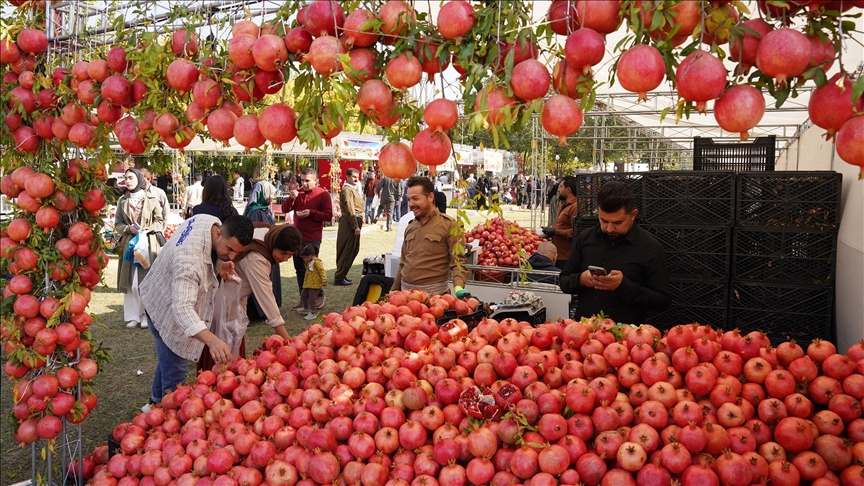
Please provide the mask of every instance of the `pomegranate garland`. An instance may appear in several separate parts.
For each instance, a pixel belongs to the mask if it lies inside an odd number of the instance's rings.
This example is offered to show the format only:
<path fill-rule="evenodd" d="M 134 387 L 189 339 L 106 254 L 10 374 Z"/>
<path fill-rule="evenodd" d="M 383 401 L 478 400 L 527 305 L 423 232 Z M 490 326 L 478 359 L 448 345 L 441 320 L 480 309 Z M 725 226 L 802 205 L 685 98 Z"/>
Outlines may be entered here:
<path fill-rule="evenodd" d="M 435 325 L 447 308 L 465 314 L 478 303 L 413 291 L 391 292 L 382 303 L 367 303 L 332 314 L 288 342 L 271 335 L 252 357 L 200 373 L 195 382 L 167 395 L 161 406 L 116 427 L 112 436 L 121 446 L 112 458 L 102 445 L 84 462 L 93 484 L 303 484 L 390 485 L 467 484 L 593 485 L 730 484 L 864 484 L 864 420 L 859 402 L 864 396 L 864 343 L 854 345 L 842 356 L 829 342 L 816 340 L 803 347 L 791 340 L 773 348 L 763 333 L 722 332 L 696 323 L 677 325 L 664 334 L 652 326 L 619 325 L 602 316 L 576 321 L 567 319 L 532 327 L 524 321 L 484 319 L 472 330 L 459 318 Z"/>
<path fill-rule="evenodd" d="M 318 0 L 309 3 L 289 2 L 261 26 L 252 20 L 235 21 L 229 38 L 201 44 L 185 9 L 173 6 L 167 16 L 191 26 L 166 33 L 129 31 L 124 44 L 110 47 L 104 55 L 84 54 L 85 60 L 50 67 L 44 76 L 35 71 L 35 57 L 47 50 L 48 38 L 25 14 L 10 30 L 11 38 L 0 41 L 0 61 L 5 67 L 3 86 L 10 111 L 5 117 L 4 141 L 24 153 L 35 153 L 43 142 L 56 138 L 81 147 L 94 147 L 109 128 L 123 149 L 136 155 L 161 146 L 183 151 L 196 135 L 228 143 L 232 137 L 249 150 L 261 149 L 267 141 L 276 148 L 297 138 L 313 150 L 330 141 L 352 116 L 379 126 L 391 142 L 421 138 L 413 156 L 432 170 L 453 147 L 446 133 L 429 133 L 416 123 L 424 109 L 403 92 L 425 80 L 431 82 L 451 64 L 462 75 L 461 94 L 471 128 L 491 131 L 496 144 L 538 113 L 547 132 L 563 143 L 581 127 L 582 111 L 591 108 L 599 83 L 592 72 L 605 59 L 607 35 L 617 30 L 624 18 L 631 35 L 615 47 L 616 67 L 609 76 L 644 101 L 666 78 L 681 98 L 673 108 L 677 120 L 695 110 L 706 114 L 710 102 L 728 93 L 720 106 L 744 111 L 744 116 L 719 115 L 718 124 L 743 134 L 759 121 L 764 102 L 761 86 L 782 105 L 793 90 L 813 81 L 830 103 L 811 103 L 811 118 L 832 137 L 853 114 L 861 113 L 862 80 L 830 81 L 824 78 L 849 30 L 841 24 L 862 2 L 792 2 L 787 8 L 757 1 L 761 17 L 741 3 L 713 2 L 680 2 L 661 9 L 651 2 L 590 1 L 550 2 L 546 22 L 536 26 L 527 3 L 517 2 L 505 11 L 460 0 L 446 3 L 434 19 L 417 13 L 411 4 L 400 0 L 377 3 Z M 293 74 L 295 103 L 269 115 L 259 128 L 248 116 L 260 116 Z M 852 146 L 839 151 L 847 162 L 860 165 Z M 22 3 L 28 13 L 45 14 L 40 2 Z M 721 60 L 727 55 L 738 64 L 731 78 Z M 177 123 L 152 125 L 152 117 L 170 115 Z M 796 17 L 807 18 L 804 28 L 790 27 Z M 836 113 L 825 106 L 844 104 Z M 562 97 L 581 99 L 581 106 Z"/>

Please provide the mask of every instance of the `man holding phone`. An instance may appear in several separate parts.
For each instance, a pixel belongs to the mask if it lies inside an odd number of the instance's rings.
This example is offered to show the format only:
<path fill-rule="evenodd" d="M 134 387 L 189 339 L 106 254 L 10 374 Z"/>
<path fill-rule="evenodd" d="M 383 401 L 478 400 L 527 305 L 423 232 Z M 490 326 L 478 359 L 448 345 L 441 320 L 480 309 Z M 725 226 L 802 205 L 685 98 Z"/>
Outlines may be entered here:
<path fill-rule="evenodd" d="M 560 286 L 563 292 L 578 296 L 578 317 L 588 317 L 602 312 L 616 321 L 631 324 L 640 324 L 644 322 L 646 309 L 661 310 L 668 308 L 671 303 L 665 253 L 659 241 L 634 222 L 639 210 L 635 208 L 635 199 L 632 189 L 624 183 L 615 181 L 604 184 L 598 195 L 599 226 L 580 233 L 574 243 L 572 251 L 561 273 Z"/>

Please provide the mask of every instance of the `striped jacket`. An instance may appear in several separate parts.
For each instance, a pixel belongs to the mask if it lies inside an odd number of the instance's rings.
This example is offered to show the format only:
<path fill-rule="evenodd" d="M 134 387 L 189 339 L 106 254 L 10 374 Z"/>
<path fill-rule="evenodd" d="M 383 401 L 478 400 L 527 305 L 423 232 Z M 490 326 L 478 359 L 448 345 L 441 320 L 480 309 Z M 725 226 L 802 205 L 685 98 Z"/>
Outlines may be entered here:
<path fill-rule="evenodd" d="M 214 298 L 218 283 L 216 275 L 219 263 L 215 267 L 211 255 L 212 250 L 211 229 L 213 225 L 221 225 L 219 218 L 207 215 L 197 215 L 183 222 L 165 245 L 140 286 L 140 295 L 146 311 L 164 343 L 177 355 L 192 361 L 198 361 L 205 345 L 192 337 L 209 327 L 213 316 Z"/>

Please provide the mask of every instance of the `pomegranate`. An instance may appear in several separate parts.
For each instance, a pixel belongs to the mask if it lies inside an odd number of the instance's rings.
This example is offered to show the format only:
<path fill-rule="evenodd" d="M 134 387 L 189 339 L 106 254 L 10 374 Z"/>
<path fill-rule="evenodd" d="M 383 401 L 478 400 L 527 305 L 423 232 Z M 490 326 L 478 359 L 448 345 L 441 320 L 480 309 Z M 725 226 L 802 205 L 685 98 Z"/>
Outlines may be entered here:
<path fill-rule="evenodd" d="M 250 114 L 239 117 L 235 123 L 233 133 L 235 140 L 245 147 L 248 153 L 253 148 L 257 148 L 264 144 L 266 140 L 261 133 L 259 129 L 259 120 L 257 116 Z"/>
<path fill-rule="evenodd" d="M 193 85 L 192 92 L 195 103 L 204 110 L 208 110 L 217 106 L 222 95 L 221 85 L 213 79 L 209 77 L 205 77 Z"/>
<path fill-rule="evenodd" d="M 427 128 L 420 131 L 415 137 L 412 142 L 412 153 L 417 162 L 431 167 L 443 164 L 451 154 L 451 142 L 448 136 L 443 132 L 434 130 L 431 128 Z"/>
<path fill-rule="evenodd" d="M 295 27 L 288 31 L 285 37 L 285 44 L 288 51 L 295 54 L 304 54 L 308 52 L 310 48 L 313 39 L 311 35 L 304 27 Z"/>
<path fill-rule="evenodd" d="M 547 20 L 552 31 L 556 34 L 565 36 L 579 28 L 578 14 L 576 8 L 575 2 L 571 0 L 554 0 L 551 4 L 547 16 Z"/>
<path fill-rule="evenodd" d="M 584 27 L 574 32 L 568 36 L 565 46 L 565 56 L 568 62 L 572 64 L 575 68 L 581 69 L 585 75 L 591 74 L 593 66 L 601 62 L 605 54 L 605 41 L 602 35 L 596 31 L 583 26 Z"/>
<path fill-rule="evenodd" d="M 859 174 L 859 180 L 864 178 L 864 147 L 864 120 L 864 116 L 858 115 L 846 121 L 837 133 L 835 141 L 838 155 L 847 163 L 858 166 L 862 168 Z"/>
<path fill-rule="evenodd" d="M 317 73 L 325 75 L 329 75 L 341 68 L 341 64 L 337 57 L 346 53 L 346 49 L 340 40 L 331 36 L 323 36 L 313 40 L 310 46 L 309 51 L 305 58 Z"/>
<path fill-rule="evenodd" d="M 383 147 L 379 156 L 379 163 L 382 174 L 393 179 L 406 179 L 412 175 L 416 170 L 417 162 L 408 146 L 400 142 L 394 142 Z"/>
<path fill-rule="evenodd" d="M 40 54 L 46 51 L 48 47 L 48 39 L 44 31 L 36 29 L 26 28 L 19 32 L 16 41 L 18 48 L 22 51 L 31 54 Z"/>
<path fill-rule="evenodd" d="M 618 61 L 616 72 L 617 77 L 623 88 L 631 92 L 639 93 L 638 101 L 647 101 L 647 92 L 657 88 L 662 82 L 665 76 L 666 66 L 661 54 L 656 48 L 646 45 L 636 45 L 621 55 Z"/>
<path fill-rule="evenodd" d="M 810 44 L 805 35 L 797 31 L 784 27 L 767 33 L 758 44 L 756 59 L 756 66 L 765 75 L 775 78 L 775 83 L 778 87 L 787 85 L 787 79 L 798 75 L 804 72 L 810 60 Z"/>
<path fill-rule="evenodd" d="M 258 68 L 267 71 L 277 71 L 288 60 L 288 52 L 284 42 L 281 38 L 275 35 L 263 35 L 255 41 L 252 47 L 251 52 L 254 61 Z M 323 2 L 320 1 L 315 4 Z"/>
<path fill-rule="evenodd" d="M 810 43 L 810 58 L 808 66 L 813 67 L 818 66 L 822 67 L 823 71 L 827 72 L 833 65 L 836 54 L 831 37 L 827 37 L 823 40 L 819 35 L 811 35 L 806 37 Z"/>
<path fill-rule="evenodd" d="M 476 23 L 476 15 L 471 4 L 465 0 L 454 0 L 444 4 L 439 11 L 437 21 L 438 30 L 444 38 L 450 40 L 461 37 L 465 37 L 469 33 Z"/>
<path fill-rule="evenodd" d="M 528 59 L 515 66 L 512 73 L 510 81 L 514 95 L 528 102 L 544 97 L 548 92 L 551 79 L 549 71 L 544 64 L 534 59 Z"/>
<path fill-rule="evenodd" d="M 475 112 L 481 112 L 485 114 L 485 118 L 487 123 L 495 125 L 501 125 L 505 120 L 505 116 L 509 118 L 511 116 L 510 109 L 516 103 L 515 99 L 507 95 L 504 90 L 493 85 L 489 85 L 478 94 L 474 106 Z"/>
<path fill-rule="evenodd" d="M 456 124 L 458 120 L 458 111 L 455 103 L 446 99 L 441 98 L 432 101 L 425 107 L 423 117 L 426 123 L 431 129 L 446 132 L 453 128 Z"/>
<path fill-rule="evenodd" d="M 760 122 L 765 111 L 765 100 L 760 90 L 749 85 L 735 85 L 729 88 L 715 101 L 714 114 L 719 126 L 727 131 L 740 133 L 740 140 L 745 142 L 748 138 L 748 131 Z"/>
<path fill-rule="evenodd" d="M 252 54 L 252 50 L 257 40 L 257 35 L 240 34 L 235 36 L 228 42 L 228 52 L 229 58 L 238 69 L 248 69 L 255 66 L 255 60 Z"/>
<path fill-rule="evenodd" d="M 741 75 L 746 75 L 752 66 L 756 64 L 756 57 L 759 43 L 764 36 L 773 30 L 772 26 L 760 18 L 741 22 L 741 27 L 754 31 L 757 35 L 747 32 L 744 33 L 742 38 L 737 37 L 733 37 L 730 48 L 730 58 L 735 61 L 739 62 L 737 73 Z"/>
<path fill-rule="evenodd" d="M 356 48 L 348 52 L 351 69 L 347 74 L 348 79 L 357 86 L 362 85 L 365 81 L 375 78 L 380 74 L 380 70 L 374 65 L 377 61 L 377 56 L 372 50 L 364 48 Z"/>
<path fill-rule="evenodd" d="M 815 125 L 827 130 L 825 137 L 829 141 L 843 125 L 848 120 L 853 116 L 856 107 L 853 103 L 851 91 L 852 83 L 843 73 L 837 73 L 824 85 L 814 90 L 808 103 L 808 114 Z M 864 100 L 859 99 L 857 103 L 858 112 L 864 110 Z"/>
<path fill-rule="evenodd" d="M 679 96 L 687 101 L 692 101 L 696 103 L 696 108 L 699 113 L 707 113 L 706 102 L 716 98 L 724 91 L 726 80 L 726 71 L 721 61 L 711 54 L 700 49 L 687 56 L 678 67 L 676 73 Z"/>
<path fill-rule="evenodd" d="M 395 89 L 404 90 L 414 86 L 420 82 L 423 70 L 418 58 L 408 53 L 404 53 L 388 61 L 385 69 L 385 73 L 387 80 Z"/>
<path fill-rule="evenodd" d="M 368 79 L 363 84 L 358 91 L 357 104 L 361 111 L 370 117 L 374 117 L 388 110 L 393 100 L 390 89 L 383 81 L 376 79 Z"/>
<path fill-rule="evenodd" d="M 378 16 L 384 24 L 380 26 L 380 32 L 386 36 L 404 36 L 412 24 L 416 22 L 417 18 L 416 13 L 411 5 L 401 0 L 389 0 L 379 9 Z"/>
<path fill-rule="evenodd" d="M 198 79 L 200 74 L 195 64 L 188 60 L 184 59 L 177 59 L 168 66 L 165 77 L 168 84 L 182 94 L 191 90 L 194 84 Z"/>
<path fill-rule="evenodd" d="M 296 129 L 295 127 L 296 115 L 293 109 L 289 106 L 279 103 L 274 103 L 266 108 L 262 111 L 258 121 L 258 127 L 262 136 L 268 141 L 279 147 L 283 144 L 292 141 L 296 136 Z"/>
<path fill-rule="evenodd" d="M 194 57 L 198 50 L 198 38 L 195 32 L 182 29 L 172 33 L 171 51 L 178 56 L 184 58 Z"/>
<path fill-rule="evenodd" d="M 559 145 L 567 145 L 566 137 L 576 132 L 581 126 L 583 118 L 582 112 L 578 104 L 573 99 L 563 95 L 555 95 L 545 102 L 541 116 L 541 123 L 546 131 L 553 135 L 558 136 L 558 141 Z"/>
<path fill-rule="evenodd" d="M 327 36 L 335 36 L 337 29 L 341 29 L 345 21 L 344 12 L 338 1 L 333 0 L 316 0 L 306 7 L 303 25 L 306 30 L 314 37 Z"/>
<path fill-rule="evenodd" d="M 372 29 L 368 28 L 363 31 L 363 26 L 368 22 L 376 18 L 372 12 L 361 8 L 357 8 L 351 12 L 345 20 L 343 31 L 348 44 L 353 47 L 368 47 L 373 45 L 378 41 L 379 35 L 374 33 Z"/>

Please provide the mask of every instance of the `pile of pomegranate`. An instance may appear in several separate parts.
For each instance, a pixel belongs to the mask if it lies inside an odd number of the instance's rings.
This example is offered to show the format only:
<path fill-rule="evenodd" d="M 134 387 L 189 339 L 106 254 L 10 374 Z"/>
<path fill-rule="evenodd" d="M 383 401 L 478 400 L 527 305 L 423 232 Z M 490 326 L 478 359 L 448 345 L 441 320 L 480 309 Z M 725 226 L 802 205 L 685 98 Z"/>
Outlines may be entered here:
<path fill-rule="evenodd" d="M 177 224 L 168 224 L 170 225 L 166 225 L 165 229 L 163 232 L 165 239 L 167 240 L 171 238 L 176 230 L 178 226 Z"/>
<path fill-rule="evenodd" d="M 617 325 L 609 319 L 560 320 L 535 327 L 510 319 L 485 319 L 471 332 L 458 317 L 438 327 L 434 316 L 457 301 L 451 296 L 430 296 L 418 291 L 392 292 L 384 303 L 366 303 L 329 316 L 287 342 L 273 335 L 250 357 L 200 373 L 193 383 L 167 395 L 161 405 L 118 426 L 113 433 L 120 450 L 110 458 L 104 445 L 85 460 L 85 475 L 98 485 L 255 485 L 259 484 L 396 486 L 401 485 L 641 485 L 731 485 L 864 484 L 864 425 L 859 404 L 864 394 L 864 343 L 855 345 L 843 356 L 828 342 L 784 343 L 774 348 L 761 333 L 724 332 L 694 323 L 676 326 L 664 334 L 652 326 Z"/>
<path fill-rule="evenodd" d="M 537 235 L 534 231 L 523 228 L 518 223 L 498 217 L 476 226 L 465 234 L 466 242 L 470 244 L 476 240 L 479 244 L 480 252 L 477 264 L 484 266 L 509 267 L 518 267 L 522 261 L 526 261 L 536 250 L 537 246 L 546 240 Z"/>
<path fill-rule="evenodd" d="M 89 386 L 99 367 L 91 354 L 98 352 L 89 330 L 92 320 L 86 309 L 94 287 L 98 284 L 108 259 L 99 229 L 102 225 L 100 213 L 106 202 L 100 189 L 105 180 L 105 169 L 95 160 L 72 159 L 65 166 L 57 161 L 43 164 L 46 172 L 38 172 L 28 166 L 20 167 L 0 179 L 0 189 L 7 198 L 15 198 L 13 219 L 0 229 L 0 274 L 12 276 L 1 281 L 3 305 L 0 320 L 0 340 L 7 358 L 3 370 L 13 382 L 10 387 L 14 402 L 11 414 L 17 423 L 14 439 L 23 444 L 42 439 L 54 439 L 62 430 L 62 418 L 73 424 L 81 423 L 97 404 L 98 398 Z M 87 384 L 79 395 L 79 387 Z"/>

